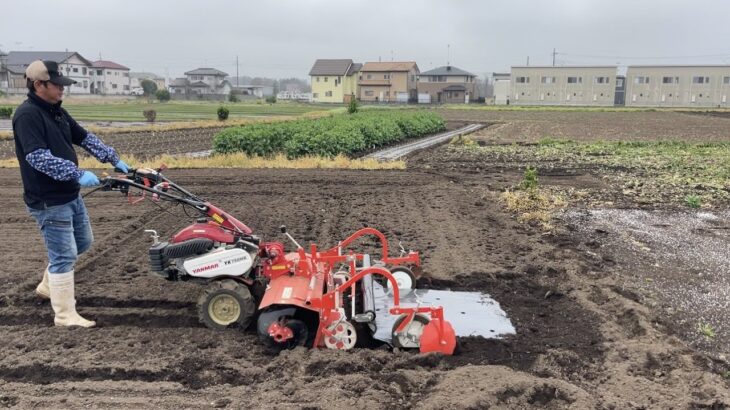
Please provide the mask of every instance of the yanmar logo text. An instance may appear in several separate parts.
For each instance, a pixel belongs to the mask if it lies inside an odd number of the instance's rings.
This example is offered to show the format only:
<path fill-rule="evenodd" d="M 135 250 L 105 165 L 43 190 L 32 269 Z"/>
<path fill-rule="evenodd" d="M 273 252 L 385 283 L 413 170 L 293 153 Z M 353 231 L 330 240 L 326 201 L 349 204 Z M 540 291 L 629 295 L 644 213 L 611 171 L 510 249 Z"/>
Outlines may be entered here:
<path fill-rule="evenodd" d="M 199 273 L 218 268 L 219 267 L 219 263 L 215 262 L 217 263 L 215 263 L 197 268 L 193 269 L 193 273 Z"/>

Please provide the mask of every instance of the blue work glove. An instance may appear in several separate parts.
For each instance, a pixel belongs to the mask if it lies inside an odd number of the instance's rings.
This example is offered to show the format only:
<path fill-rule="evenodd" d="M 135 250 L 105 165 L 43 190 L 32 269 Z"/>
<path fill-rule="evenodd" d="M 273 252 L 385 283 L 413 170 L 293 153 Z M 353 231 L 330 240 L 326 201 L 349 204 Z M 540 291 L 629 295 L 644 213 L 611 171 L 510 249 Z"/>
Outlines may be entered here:
<path fill-rule="evenodd" d="M 124 173 L 128 173 L 129 169 L 129 166 L 124 162 L 120 159 L 114 166 L 114 167 Z"/>
<path fill-rule="evenodd" d="M 84 171 L 82 175 L 78 180 L 79 184 L 83 187 L 89 187 L 93 186 L 100 185 L 100 181 L 96 175 L 89 171 Z"/>

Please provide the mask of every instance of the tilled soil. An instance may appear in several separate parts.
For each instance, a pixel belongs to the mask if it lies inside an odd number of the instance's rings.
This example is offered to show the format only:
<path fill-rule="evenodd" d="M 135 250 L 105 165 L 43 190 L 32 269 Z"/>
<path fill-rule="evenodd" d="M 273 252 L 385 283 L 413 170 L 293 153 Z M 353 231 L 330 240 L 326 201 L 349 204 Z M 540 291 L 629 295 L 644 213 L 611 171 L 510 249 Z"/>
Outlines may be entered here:
<path fill-rule="evenodd" d="M 114 193 L 97 193 L 87 199 L 96 235 L 95 245 L 77 264 L 77 295 L 79 310 L 100 324 L 92 329 L 53 328 L 51 307 L 31 294 L 45 265 L 40 235 L 22 205 L 17 170 L 0 170 L 3 237 L 2 248 L 7 267 L 0 275 L 0 341 L 5 347 L 0 354 L 0 404 L 22 407 L 178 408 L 182 407 L 373 408 L 483 408 L 491 406 L 514 408 L 629 408 L 633 406 L 680 408 L 730 402 L 727 386 L 719 375 L 712 374 L 686 344 L 649 324 L 643 308 L 607 284 L 591 284 L 581 274 L 604 265 L 577 251 L 579 243 L 567 236 L 551 236 L 513 221 L 497 204 L 496 193 L 517 181 L 519 174 L 482 170 L 476 174 L 441 173 L 426 169 L 409 171 L 275 170 L 201 170 L 169 171 L 170 177 L 236 215 L 268 240 L 278 238 L 278 225 L 285 223 L 295 238 L 327 247 L 364 225 L 381 228 L 387 236 L 423 253 L 425 277 L 421 286 L 485 291 L 499 301 L 517 328 L 517 335 L 502 340 L 462 339 L 463 353 L 454 357 L 362 349 L 346 352 L 298 348 L 273 357 L 266 353 L 251 330 L 212 331 L 198 324 L 195 301 L 203 288 L 191 283 L 169 283 L 150 274 L 145 263 L 150 239 L 143 229 L 157 229 L 165 237 L 189 221 L 176 209 L 164 211 L 149 202 L 133 206 Z M 609 301 L 599 305 L 590 298 L 598 292 Z"/>

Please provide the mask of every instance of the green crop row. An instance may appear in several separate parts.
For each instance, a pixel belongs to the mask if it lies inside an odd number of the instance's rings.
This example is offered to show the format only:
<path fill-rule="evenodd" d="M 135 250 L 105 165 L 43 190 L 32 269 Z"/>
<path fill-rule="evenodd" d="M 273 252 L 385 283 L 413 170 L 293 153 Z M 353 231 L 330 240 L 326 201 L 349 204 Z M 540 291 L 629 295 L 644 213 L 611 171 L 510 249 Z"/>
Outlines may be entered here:
<path fill-rule="evenodd" d="M 353 156 L 366 151 L 407 139 L 443 131 L 445 127 L 444 121 L 437 113 L 421 111 L 367 111 L 354 114 L 343 114 L 317 119 L 304 119 L 286 122 L 253 124 L 225 129 L 214 136 L 214 153 L 224 153 L 243 152 L 252 156 L 271 156 L 282 153 L 291 159 L 306 156 L 333 157 L 339 155 Z"/>

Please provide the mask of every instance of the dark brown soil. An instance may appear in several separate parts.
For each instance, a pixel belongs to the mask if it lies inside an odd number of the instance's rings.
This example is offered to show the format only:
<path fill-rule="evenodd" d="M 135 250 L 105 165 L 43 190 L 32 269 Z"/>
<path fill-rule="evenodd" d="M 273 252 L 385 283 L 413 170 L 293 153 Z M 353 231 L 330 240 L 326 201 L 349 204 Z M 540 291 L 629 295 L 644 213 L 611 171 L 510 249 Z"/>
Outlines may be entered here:
<path fill-rule="evenodd" d="M 196 319 L 195 302 L 202 289 L 198 284 L 168 282 L 149 274 L 146 258 L 151 240 L 143 229 L 156 229 L 165 237 L 190 222 L 177 208 L 164 211 L 149 202 L 133 206 L 115 193 L 97 193 L 87 199 L 97 241 L 77 265 L 77 297 L 79 311 L 100 324 L 91 330 L 54 328 L 51 307 L 31 293 L 46 263 L 38 229 L 23 208 L 18 170 L 0 170 L 2 240 L 0 250 L 6 259 L 0 280 L 0 404 L 8 407 L 179 408 L 347 408 L 614 408 L 726 408 L 730 403 L 730 389 L 721 375 L 723 363 L 698 352 L 668 327 L 637 291 L 625 286 L 623 263 L 636 255 L 601 252 L 601 240 L 564 229 L 548 235 L 536 227 L 518 224 L 499 204 L 498 194 L 519 181 L 522 171 L 475 159 L 443 158 L 444 147 L 414 154 L 406 171 L 283 170 L 170 170 L 167 176 L 234 214 L 267 240 L 282 240 L 277 228 L 284 223 L 297 240 L 329 247 L 363 225 L 375 227 L 423 255 L 425 277 L 418 283 L 424 287 L 485 291 L 495 298 L 513 321 L 518 335 L 501 340 L 461 339 L 463 353 L 452 357 L 388 351 L 385 347 L 345 352 L 300 348 L 271 357 L 250 330 L 213 331 L 202 326 Z M 601 183 L 588 174 L 544 176 L 540 182 L 587 187 Z"/>

